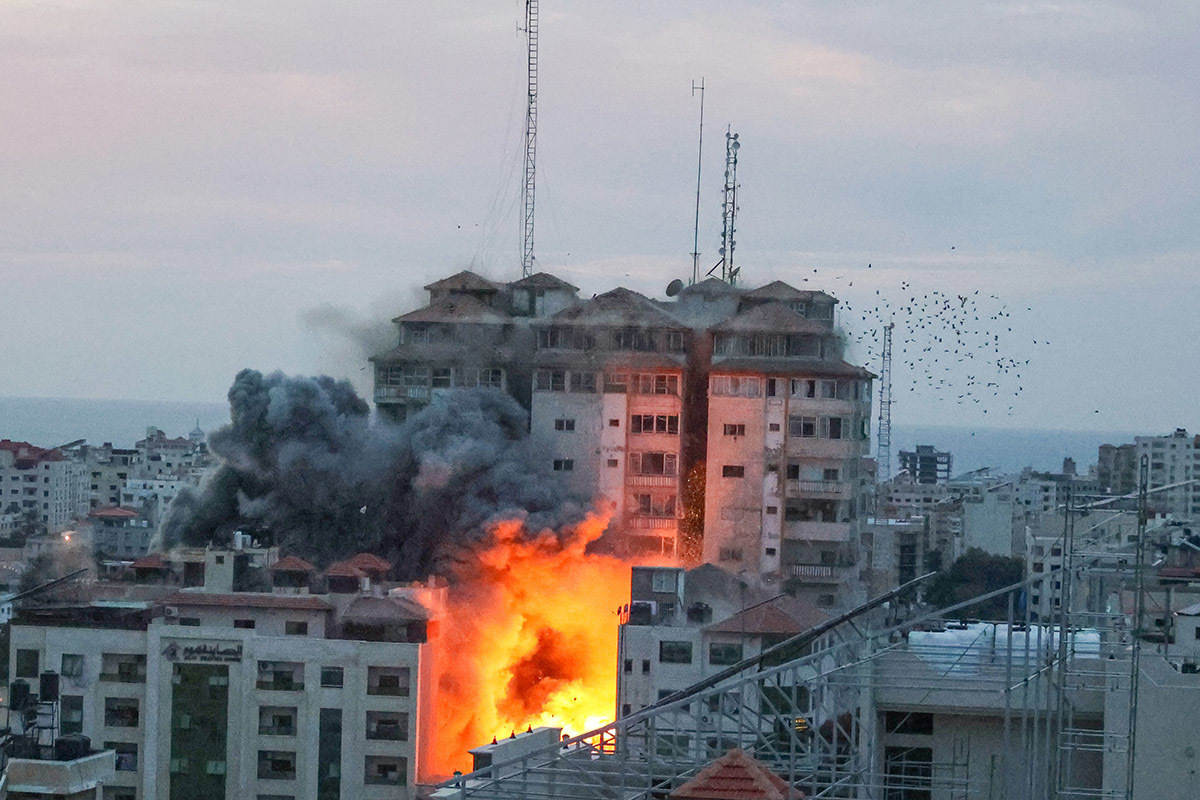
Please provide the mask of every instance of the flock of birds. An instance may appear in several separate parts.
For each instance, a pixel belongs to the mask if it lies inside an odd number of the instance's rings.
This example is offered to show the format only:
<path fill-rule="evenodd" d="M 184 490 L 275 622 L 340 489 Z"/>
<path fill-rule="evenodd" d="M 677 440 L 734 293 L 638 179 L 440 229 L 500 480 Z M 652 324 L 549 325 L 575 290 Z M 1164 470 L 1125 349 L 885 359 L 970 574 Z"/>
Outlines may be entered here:
<path fill-rule="evenodd" d="M 1016 401 L 1024 391 L 1023 373 L 1030 363 L 1025 347 L 1014 332 L 1014 311 L 998 295 L 934 290 L 924 292 L 913 289 L 911 282 L 903 280 L 895 294 L 877 288 L 866 303 L 840 302 L 841 325 L 856 346 L 858 360 L 877 372 L 881 361 L 885 326 L 892 324 L 892 394 L 896 399 L 904 393 L 931 392 L 936 401 L 978 406 L 984 415 L 992 411 L 1012 415 Z M 1049 346 L 1048 341 L 1032 340 L 1033 347 Z M 1021 349 L 1021 358 L 1010 354 Z"/>

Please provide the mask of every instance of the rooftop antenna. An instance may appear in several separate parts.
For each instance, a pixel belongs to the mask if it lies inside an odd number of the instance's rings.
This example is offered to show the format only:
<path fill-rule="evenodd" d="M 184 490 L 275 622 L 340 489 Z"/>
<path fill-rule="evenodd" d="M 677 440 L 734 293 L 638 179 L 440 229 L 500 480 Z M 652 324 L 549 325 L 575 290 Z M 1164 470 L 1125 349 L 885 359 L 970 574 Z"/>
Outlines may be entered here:
<path fill-rule="evenodd" d="M 522 261 L 522 277 L 528 277 L 533 274 L 534 266 L 533 248 L 534 244 L 535 178 L 537 107 L 538 13 L 538 0 L 526 0 L 525 32 L 527 37 L 527 104 L 525 134 L 524 177 L 523 191 L 524 211 Z"/>
<path fill-rule="evenodd" d="M 720 267 L 720 279 L 733 286 L 741 270 L 734 266 L 735 232 L 735 222 L 737 207 L 736 195 L 738 186 L 736 177 L 737 157 L 740 146 L 737 133 L 732 133 L 727 127 L 726 140 L 726 161 L 722 211 L 722 242 L 719 252 L 721 259 L 709 272 L 710 277 Z"/>
<path fill-rule="evenodd" d="M 697 178 L 697 184 L 695 210 L 694 245 L 692 254 L 693 260 L 693 270 L 691 284 L 695 284 L 698 280 L 699 272 L 699 262 L 698 239 L 701 189 L 702 154 L 703 136 L 704 96 L 704 77 L 699 85 L 692 81 L 692 96 L 695 97 L 698 90 L 700 94 L 700 109 L 699 132 Z"/>
<path fill-rule="evenodd" d="M 890 446 L 891 442 L 891 412 L 892 396 L 891 392 L 892 372 L 892 332 L 895 324 L 891 322 L 883 328 L 882 362 L 879 379 L 880 383 L 880 396 L 878 422 L 877 463 L 877 482 L 885 482 L 891 478 Z"/>

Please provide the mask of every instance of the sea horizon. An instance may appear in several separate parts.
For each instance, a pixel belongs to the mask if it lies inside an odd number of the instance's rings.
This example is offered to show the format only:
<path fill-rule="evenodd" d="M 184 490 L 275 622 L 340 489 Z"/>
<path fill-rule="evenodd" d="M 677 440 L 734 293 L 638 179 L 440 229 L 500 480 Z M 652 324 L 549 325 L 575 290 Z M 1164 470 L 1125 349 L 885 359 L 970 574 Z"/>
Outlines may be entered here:
<path fill-rule="evenodd" d="M 42 447 L 58 446 L 82 439 L 96 446 L 110 441 L 116 447 L 131 447 L 153 426 L 161 429 L 171 436 L 184 436 L 198 425 L 207 434 L 229 422 L 228 402 L 200 401 L 51 398 L 0 396 L 0 438 L 29 442 Z M 1041 471 L 1060 471 L 1064 458 L 1073 458 L 1082 474 L 1095 462 L 1099 445 L 1132 442 L 1135 435 L 1161 435 L 1175 428 L 1140 432 L 1023 428 L 944 426 L 906 423 L 893 421 L 892 460 L 894 472 L 900 451 L 928 444 L 953 455 L 953 475 L 988 467 L 1009 473 L 1028 466 Z M 872 454 L 876 453 L 877 441 L 872 439 Z"/>

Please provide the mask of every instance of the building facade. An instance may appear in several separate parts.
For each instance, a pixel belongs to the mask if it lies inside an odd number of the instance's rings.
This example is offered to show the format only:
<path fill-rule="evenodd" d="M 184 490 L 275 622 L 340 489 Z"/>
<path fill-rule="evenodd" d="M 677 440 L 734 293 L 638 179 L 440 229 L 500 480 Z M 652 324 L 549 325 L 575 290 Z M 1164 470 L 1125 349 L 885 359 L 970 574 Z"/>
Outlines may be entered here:
<path fill-rule="evenodd" d="M 90 504 L 89 475 L 85 464 L 70 458 L 59 450 L 41 448 L 26 442 L 15 442 L 5 439 L 0 441 L 0 512 L 25 518 L 31 517 L 52 533 L 58 533 L 70 527 L 75 520 L 87 513 Z"/>

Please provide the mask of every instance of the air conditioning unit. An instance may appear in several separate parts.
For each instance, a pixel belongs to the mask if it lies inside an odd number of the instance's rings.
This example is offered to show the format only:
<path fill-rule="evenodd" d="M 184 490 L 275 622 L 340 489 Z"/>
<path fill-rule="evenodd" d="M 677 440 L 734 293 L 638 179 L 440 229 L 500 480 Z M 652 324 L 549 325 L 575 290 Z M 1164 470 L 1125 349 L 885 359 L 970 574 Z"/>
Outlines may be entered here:
<path fill-rule="evenodd" d="M 164 616 L 168 618 L 175 618 L 179 617 L 180 613 L 178 607 L 170 606 L 166 606 L 164 609 Z"/>

